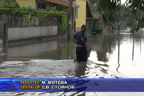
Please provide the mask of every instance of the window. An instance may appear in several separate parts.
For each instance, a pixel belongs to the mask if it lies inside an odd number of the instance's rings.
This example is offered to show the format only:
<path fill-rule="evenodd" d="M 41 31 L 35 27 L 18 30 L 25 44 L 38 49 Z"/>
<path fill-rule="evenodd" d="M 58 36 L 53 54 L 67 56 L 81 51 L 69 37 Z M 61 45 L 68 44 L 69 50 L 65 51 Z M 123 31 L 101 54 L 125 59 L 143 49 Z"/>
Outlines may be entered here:
<path fill-rule="evenodd" d="M 38 9 L 45 9 L 46 7 L 47 6 L 43 3 L 38 3 Z"/>
<path fill-rule="evenodd" d="M 75 18 L 78 18 L 78 8 L 75 8 Z"/>

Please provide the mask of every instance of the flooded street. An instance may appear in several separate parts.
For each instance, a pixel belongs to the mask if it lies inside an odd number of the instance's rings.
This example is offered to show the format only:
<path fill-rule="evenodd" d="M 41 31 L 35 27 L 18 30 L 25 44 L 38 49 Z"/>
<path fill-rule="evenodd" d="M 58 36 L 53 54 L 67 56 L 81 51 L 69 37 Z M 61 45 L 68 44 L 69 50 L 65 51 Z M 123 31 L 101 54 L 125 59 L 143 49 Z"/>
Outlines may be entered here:
<path fill-rule="evenodd" d="M 97 37 L 94 39 L 96 39 L 91 48 L 89 60 L 93 61 L 97 64 L 104 64 L 108 65 L 108 69 L 112 71 L 115 71 L 119 73 L 123 74 L 127 77 L 142 78 L 144 77 L 144 73 L 143 68 L 144 67 L 143 62 L 144 52 L 143 48 L 144 42 L 144 35 L 142 34 L 136 34 L 133 36 L 132 34 L 126 33 L 121 33 L 119 37 L 119 39 L 115 34 L 111 35 L 103 36 L 102 38 L 104 39 L 98 39 L 101 37 Z"/>
<path fill-rule="evenodd" d="M 144 76 L 144 69 L 143 71 L 144 65 L 144 58 L 143 60 L 144 54 L 144 33 L 140 32 L 137 33 L 133 35 L 133 34 L 123 32 L 118 35 L 116 34 L 104 35 L 100 34 L 96 35 L 87 34 L 88 36 L 88 61 L 85 63 L 81 63 L 73 62 L 73 61 L 75 57 L 75 44 L 72 42 L 68 42 L 64 39 L 59 38 L 59 39 L 52 40 L 48 41 L 44 39 L 39 43 L 27 44 L 27 45 L 11 47 L 8 48 L 8 55 L 6 59 L 5 57 L 5 61 L 0 64 L 0 77 L 26 78 L 38 77 L 42 78 L 61 77 L 65 78 L 74 77 L 98 78 L 125 78 L 123 77 L 130 78 L 143 78 Z M 45 93 L 37 92 L 39 93 L 0 93 L 0 96 L 121 96 L 144 96 L 144 93 L 102 93 L 100 92 L 88 93 Z"/>

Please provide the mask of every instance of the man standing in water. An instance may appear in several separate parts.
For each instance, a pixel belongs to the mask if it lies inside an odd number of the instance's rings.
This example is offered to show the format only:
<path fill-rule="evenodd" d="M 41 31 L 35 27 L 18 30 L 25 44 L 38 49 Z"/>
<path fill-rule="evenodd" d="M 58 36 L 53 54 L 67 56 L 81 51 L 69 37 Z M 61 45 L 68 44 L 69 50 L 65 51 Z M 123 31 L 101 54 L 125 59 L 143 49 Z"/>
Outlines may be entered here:
<path fill-rule="evenodd" d="M 76 33 L 73 38 L 74 42 L 78 45 L 76 45 L 76 61 L 80 62 L 84 62 L 87 61 L 87 38 L 85 34 L 86 30 L 86 25 L 82 25 L 81 30 L 81 31 Z"/>

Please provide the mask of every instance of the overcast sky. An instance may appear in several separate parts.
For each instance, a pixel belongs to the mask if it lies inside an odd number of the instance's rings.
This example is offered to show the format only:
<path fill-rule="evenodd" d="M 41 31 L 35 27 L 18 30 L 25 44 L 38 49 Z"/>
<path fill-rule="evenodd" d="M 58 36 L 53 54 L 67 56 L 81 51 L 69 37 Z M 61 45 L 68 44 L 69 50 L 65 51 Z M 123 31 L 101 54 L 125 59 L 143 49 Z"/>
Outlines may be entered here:
<path fill-rule="evenodd" d="M 121 2 L 122 4 L 126 2 L 126 0 L 121 0 Z"/>

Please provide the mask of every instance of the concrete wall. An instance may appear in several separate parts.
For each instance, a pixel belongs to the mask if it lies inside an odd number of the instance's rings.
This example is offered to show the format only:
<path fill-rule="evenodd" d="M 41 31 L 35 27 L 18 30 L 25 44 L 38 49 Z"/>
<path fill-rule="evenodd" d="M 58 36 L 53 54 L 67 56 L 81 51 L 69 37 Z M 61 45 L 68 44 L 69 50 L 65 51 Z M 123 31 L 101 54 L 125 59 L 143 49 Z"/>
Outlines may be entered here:
<path fill-rule="evenodd" d="M 14 28 L 8 28 L 8 41 L 18 40 L 27 39 L 39 37 L 49 36 L 53 36 L 58 34 L 58 27 L 56 26 L 48 26 L 46 27 L 28 27 Z"/>

